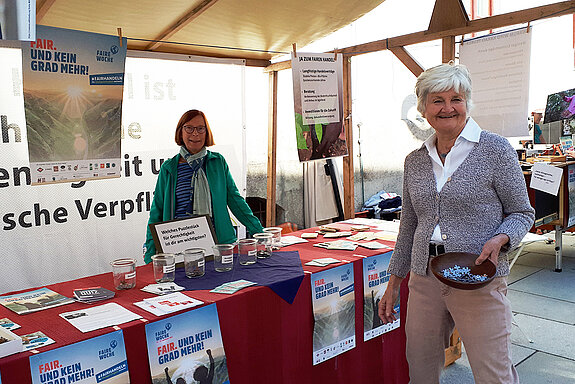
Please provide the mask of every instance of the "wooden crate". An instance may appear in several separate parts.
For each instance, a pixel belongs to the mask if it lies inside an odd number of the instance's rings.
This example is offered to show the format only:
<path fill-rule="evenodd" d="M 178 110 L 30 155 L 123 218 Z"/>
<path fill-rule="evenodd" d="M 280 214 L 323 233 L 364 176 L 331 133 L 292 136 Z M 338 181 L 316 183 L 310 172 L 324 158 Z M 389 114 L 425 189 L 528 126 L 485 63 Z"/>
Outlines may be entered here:
<path fill-rule="evenodd" d="M 450 338 L 450 343 L 449 347 L 445 349 L 445 367 L 453 363 L 460 358 L 462 353 L 462 348 L 461 350 L 462 345 L 460 337 L 456 328 L 454 330 Z"/>

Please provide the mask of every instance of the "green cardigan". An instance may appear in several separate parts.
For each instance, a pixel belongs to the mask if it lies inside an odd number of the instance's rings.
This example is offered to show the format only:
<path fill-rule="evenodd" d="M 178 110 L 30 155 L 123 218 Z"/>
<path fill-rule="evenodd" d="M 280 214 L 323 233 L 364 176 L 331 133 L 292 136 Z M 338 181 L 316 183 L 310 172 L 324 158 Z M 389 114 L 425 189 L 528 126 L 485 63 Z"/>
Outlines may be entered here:
<path fill-rule="evenodd" d="M 234 228 L 231 222 L 228 207 L 239 221 L 245 226 L 251 234 L 262 232 L 263 228 L 257 217 L 255 217 L 245 200 L 240 194 L 233 179 L 226 161 L 222 155 L 208 150 L 204 165 L 212 200 L 212 213 L 217 239 L 213 239 L 218 243 L 232 243 L 237 240 Z M 179 154 L 165 161 L 162 165 L 158 176 L 149 218 L 148 224 L 165 221 L 173 219 L 175 210 L 175 188 L 177 177 L 177 169 L 180 156 Z M 144 260 L 148 264 L 156 251 L 150 229 L 148 225 L 146 239 L 146 249 Z"/>

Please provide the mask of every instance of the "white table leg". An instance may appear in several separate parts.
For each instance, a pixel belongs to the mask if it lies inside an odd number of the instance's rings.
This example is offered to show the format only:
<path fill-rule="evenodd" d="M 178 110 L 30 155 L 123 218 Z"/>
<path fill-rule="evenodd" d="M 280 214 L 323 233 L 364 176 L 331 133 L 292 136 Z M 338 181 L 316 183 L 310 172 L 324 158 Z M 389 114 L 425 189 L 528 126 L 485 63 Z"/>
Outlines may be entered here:
<path fill-rule="evenodd" d="M 562 272 L 562 236 L 563 232 L 561 227 L 557 224 L 555 227 L 555 245 L 556 265 L 555 272 Z"/>

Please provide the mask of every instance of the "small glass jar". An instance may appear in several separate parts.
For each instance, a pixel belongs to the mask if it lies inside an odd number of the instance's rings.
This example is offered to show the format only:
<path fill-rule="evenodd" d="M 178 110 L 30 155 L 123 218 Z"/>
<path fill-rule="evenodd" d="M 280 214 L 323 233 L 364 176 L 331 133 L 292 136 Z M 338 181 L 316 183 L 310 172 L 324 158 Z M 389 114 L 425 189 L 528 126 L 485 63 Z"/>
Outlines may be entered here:
<path fill-rule="evenodd" d="M 272 235 L 272 249 L 277 250 L 281 248 L 281 236 L 282 228 L 278 227 L 267 227 L 262 230 L 266 233 L 271 233 Z"/>
<path fill-rule="evenodd" d="M 160 253 L 153 256 L 152 257 L 154 277 L 157 284 L 158 283 L 173 282 L 175 278 L 175 255 L 167 253 Z"/>
<path fill-rule="evenodd" d="M 136 286 L 136 260 L 131 258 L 120 258 L 122 259 L 117 259 L 111 262 L 113 274 L 114 286 L 116 290 L 130 289 Z"/>
<path fill-rule="evenodd" d="M 191 248 L 183 251 L 184 265 L 186 277 L 191 278 L 200 277 L 205 274 L 205 250 L 202 248 Z"/>
<path fill-rule="evenodd" d="M 213 246 L 214 256 L 214 265 L 215 271 L 219 272 L 223 272 L 232 271 L 234 264 L 234 256 L 233 252 L 234 248 L 234 244 L 217 244 Z"/>
<path fill-rule="evenodd" d="M 273 233 L 257 233 L 253 235 L 253 238 L 257 240 L 257 258 L 262 259 L 269 258 L 272 254 L 272 249 Z"/>

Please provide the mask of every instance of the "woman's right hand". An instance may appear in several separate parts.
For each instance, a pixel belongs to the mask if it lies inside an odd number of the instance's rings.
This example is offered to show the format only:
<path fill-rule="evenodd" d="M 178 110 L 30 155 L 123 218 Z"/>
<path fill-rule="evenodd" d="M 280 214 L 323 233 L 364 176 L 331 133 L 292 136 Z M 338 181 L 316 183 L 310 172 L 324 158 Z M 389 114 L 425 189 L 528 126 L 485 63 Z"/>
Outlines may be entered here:
<path fill-rule="evenodd" d="M 386 323 L 390 323 L 396 320 L 394 306 L 399 294 L 399 290 L 401 283 L 403 279 L 395 275 L 391 275 L 388 285 L 384 294 L 379 302 L 378 307 L 378 315 L 384 324 Z"/>

